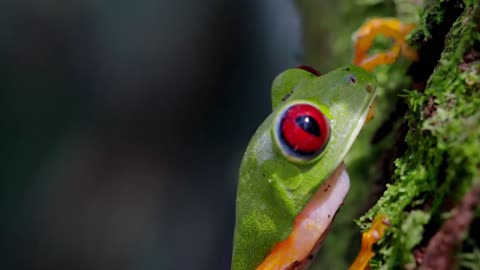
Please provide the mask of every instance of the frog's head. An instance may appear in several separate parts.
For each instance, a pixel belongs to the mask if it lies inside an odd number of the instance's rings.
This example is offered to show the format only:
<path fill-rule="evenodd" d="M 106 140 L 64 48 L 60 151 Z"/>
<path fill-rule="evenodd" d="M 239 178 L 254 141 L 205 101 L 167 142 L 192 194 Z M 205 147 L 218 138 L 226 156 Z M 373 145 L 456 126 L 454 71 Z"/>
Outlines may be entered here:
<path fill-rule="evenodd" d="M 355 66 L 346 66 L 321 76 L 309 68 L 303 67 L 284 71 L 274 80 L 272 88 L 272 98 L 273 112 L 261 125 L 251 140 L 243 158 L 237 194 L 236 223 L 232 269 L 255 269 L 261 265 L 260 269 L 268 269 L 273 266 L 283 269 L 301 261 L 310 256 L 312 250 L 324 234 L 349 187 L 348 177 L 341 163 L 364 123 L 375 95 L 376 81 L 367 71 Z M 303 225 L 322 228 L 305 237 L 301 231 Z M 309 244 L 297 239 L 306 238 L 311 240 Z M 299 255 L 284 260 L 293 253 Z"/>
<path fill-rule="evenodd" d="M 275 144 L 285 158 L 294 163 L 305 164 L 314 164 L 319 158 L 336 149 L 342 149 L 347 152 L 364 123 L 376 93 L 376 81 L 373 76 L 361 68 L 352 65 L 338 69 L 322 76 L 311 68 L 303 66 L 297 68 L 284 71 L 275 78 L 272 87 L 272 95 L 273 119 L 271 129 Z M 342 146 L 335 143 L 344 138 L 348 138 L 347 144 Z M 341 153 L 342 159 L 345 153 Z"/>

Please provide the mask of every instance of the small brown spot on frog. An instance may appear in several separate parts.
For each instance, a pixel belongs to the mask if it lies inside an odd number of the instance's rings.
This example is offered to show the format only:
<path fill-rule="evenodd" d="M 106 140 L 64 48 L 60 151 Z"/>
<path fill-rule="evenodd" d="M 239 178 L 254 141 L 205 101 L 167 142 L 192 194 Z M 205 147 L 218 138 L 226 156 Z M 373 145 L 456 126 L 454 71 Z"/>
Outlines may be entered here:
<path fill-rule="evenodd" d="M 375 103 L 376 105 L 375 100 L 369 107 L 369 108 L 366 118 L 366 123 L 370 122 L 374 117 L 375 113 Z"/>
<path fill-rule="evenodd" d="M 368 84 L 367 84 L 365 88 L 368 93 L 371 93 L 372 91 L 372 86 Z"/>
<path fill-rule="evenodd" d="M 355 75 L 353 74 L 351 74 L 347 76 L 347 82 L 353 84 L 355 84 L 357 81 L 357 79 Z"/>
<path fill-rule="evenodd" d="M 282 99 L 282 102 L 286 101 L 293 93 L 295 91 L 291 90 L 290 93 L 286 94 Z"/>
<path fill-rule="evenodd" d="M 308 260 L 312 260 L 314 258 L 313 254 L 311 254 L 308 256 Z"/>
<path fill-rule="evenodd" d="M 292 270 L 297 269 L 297 266 L 298 268 L 301 264 L 301 262 L 297 260 L 294 262 L 289 266 L 288 266 L 287 270 Z"/>

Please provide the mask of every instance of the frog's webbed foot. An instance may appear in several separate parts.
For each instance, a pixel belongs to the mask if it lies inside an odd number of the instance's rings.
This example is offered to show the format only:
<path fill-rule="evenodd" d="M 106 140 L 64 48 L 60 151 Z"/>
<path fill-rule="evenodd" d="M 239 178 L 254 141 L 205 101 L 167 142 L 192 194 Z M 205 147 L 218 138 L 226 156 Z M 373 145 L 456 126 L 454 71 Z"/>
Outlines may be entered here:
<path fill-rule="evenodd" d="M 412 31 L 415 25 L 400 22 L 398 19 L 390 18 L 374 18 L 365 22 L 353 36 L 354 44 L 355 42 L 354 64 L 363 68 L 369 71 L 373 70 L 377 66 L 381 64 L 391 64 L 397 59 L 400 54 L 412 60 L 416 60 L 418 57 L 416 51 L 407 44 L 405 38 L 408 33 Z M 393 38 L 393 44 L 389 51 L 369 56 L 368 53 L 374 42 L 375 38 L 380 35 L 383 35 L 390 38 Z"/>
<path fill-rule="evenodd" d="M 390 224 L 389 220 L 385 215 L 381 214 L 377 214 L 372 222 L 370 229 L 362 234 L 361 248 L 354 262 L 350 266 L 349 270 L 362 270 L 367 269 L 368 264 L 369 260 L 376 254 L 372 250 L 374 244 L 378 242 L 384 235 L 387 228 Z"/>

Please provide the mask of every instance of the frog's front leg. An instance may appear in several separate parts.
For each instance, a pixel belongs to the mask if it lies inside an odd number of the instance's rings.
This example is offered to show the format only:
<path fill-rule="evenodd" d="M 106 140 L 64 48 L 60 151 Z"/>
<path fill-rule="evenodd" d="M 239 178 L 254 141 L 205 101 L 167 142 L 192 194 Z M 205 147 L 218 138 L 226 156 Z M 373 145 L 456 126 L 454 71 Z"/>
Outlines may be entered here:
<path fill-rule="evenodd" d="M 406 35 L 413 30 L 415 24 L 403 23 L 397 19 L 391 18 L 375 18 L 369 20 L 361 26 L 357 32 L 353 36 L 353 40 L 355 45 L 354 52 L 354 64 L 363 68 L 369 71 L 371 71 L 377 66 L 381 64 L 390 64 L 394 62 L 400 54 L 410 59 L 415 60 L 418 58 L 416 51 L 410 47 L 406 42 Z M 393 44 L 389 51 L 369 56 L 368 52 L 373 45 L 375 38 L 380 35 L 383 35 L 390 38 L 393 38 Z"/>

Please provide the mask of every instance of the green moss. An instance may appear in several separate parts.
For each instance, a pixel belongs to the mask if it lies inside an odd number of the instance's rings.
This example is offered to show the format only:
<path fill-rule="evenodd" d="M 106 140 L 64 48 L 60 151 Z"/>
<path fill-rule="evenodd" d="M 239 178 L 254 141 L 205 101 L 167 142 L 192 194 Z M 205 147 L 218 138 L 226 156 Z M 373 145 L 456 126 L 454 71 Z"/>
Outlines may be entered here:
<path fill-rule="evenodd" d="M 479 179 L 480 153 L 480 98 L 479 79 L 480 61 L 474 48 L 480 41 L 475 15 L 480 11 L 477 1 L 464 1 L 464 11 L 452 25 L 446 37 L 445 47 L 434 71 L 431 75 L 423 92 L 409 91 L 406 99 L 410 112 L 407 118 L 409 129 L 406 138 L 407 149 L 403 156 L 395 161 L 396 170 L 392 182 L 373 208 L 359 220 L 359 224 L 363 229 L 369 226 L 369 220 L 378 213 L 386 213 L 392 223 L 389 233 L 379 246 L 378 254 L 373 263 L 374 268 L 396 269 L 414 263 L 412 254 L 415 247 L 429 239 L 424 239 L 421 233 L 427 224 L 432 228 L 438 228 L 443 220 L 442 205 L 457 201 L 472 185 L 475 179 Z M 424 19 L 418 28 L 428 39 L 433 27 L 440 24 L 449 7 L 438 1 L 436 5 L 431 5 L 422 16 Z M 415 41 L 419 47 L 423 41 L 417 38 Z M 417 32 L 411 39 L 419 37 Z M 411 209 L 424 209 L 420 211 Z"/>
<path fill-rule="evenodd" d="M 458 258 L 459 262 L 459 265 L 464 269 L 480 270 L 480 250 L 479 248 L 475 246 L 471 252 L 463 253 L 464 254 L 459 254 Z"/>

